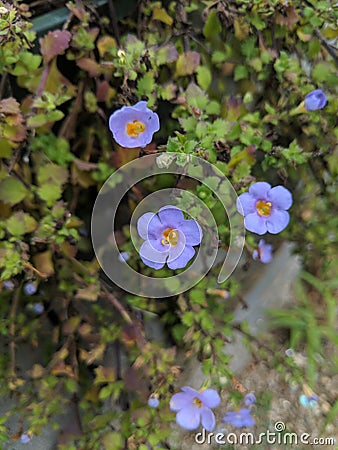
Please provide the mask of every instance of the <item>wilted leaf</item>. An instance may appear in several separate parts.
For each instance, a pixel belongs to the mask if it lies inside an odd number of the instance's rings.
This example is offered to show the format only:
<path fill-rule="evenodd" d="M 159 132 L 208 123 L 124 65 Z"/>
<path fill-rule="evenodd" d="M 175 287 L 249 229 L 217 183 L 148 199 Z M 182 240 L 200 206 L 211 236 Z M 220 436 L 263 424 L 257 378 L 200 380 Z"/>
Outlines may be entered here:
<path fill-rule="evenodd" d="M 71 317 L 63 323 L 62 329 L 65 334 L 70 334 L 74 333 L 77 329 L 81 321 L 81 318 L 78 316 L 74 316 L 72 317 Z"/>
<path fill-rule="evenodd" d="M 45 274 L 47 277 L 52 275 L 55 272 L 52 258 L 52 254 L 50 250 L 40 253 L 36 254 L 33 258 L 33 263 L 34 261 L 35 266 L 40 272 Z"/>
<path fill-rule="evenodd" d="M 41 378 L 44 376 L 45 372 L 45 368 L 39 364 L 34 364 L 32 369 L 29 371 L 29 375 L 34 379 Z"/>
<path fill-rule="evenodd" d="M 80 359 L 84 361 L 89 365 L 96 361 L 101 360 L 102 360 L 106 348 L 106 344 L 101 344 L 88 352 L 84 349 L 80 349 Z"/>
<path fill-rule="evenodd" d="M 97 89 L 96 94 L 98 103 L 99 102 L 108 102 L 110 105 L 110 101 L 114 98 L 116 94 L 116 90 L 110 86 L 108 82 L 105 80 L 101 82 L 99 80 L 97 83 Z"/>
<path fill-rule="evenodd" d="M 14 205 L 18 203 L 23 200 L 26 196 L 28 192 L 25 186 L 17 179 L 12 177 L 4 178 L 0 183 L 0 200 L 7 204 Z"/>
<path fill-rule="evenodd" d="M 173 20 L 171 16 L 170 17 L 164 8 L 155 7 L 153 10 L 153 20 L 158 20 L 170 26 L 173 24 Z"/>
<path fill-rule="evenodd" d="M 94 384 L 106 383 L 115 381 L 115 373 L 113 368 L 112 367 L 108 367 L 102 366 L 100 365 L 94 370 L 96 375 L 94 382 Z"/>
<path fill-rule="evenodd" d="M 179 56 L 179 57 L 176 64 L 176 76 L 181 76 L 190 75 L 196 72 L 198 65 L 199 67 L 200 61 L 200 55 L 198 52 L 192 51 L 187 51 Z"/>
<path fill-rule="evenodd" d="M 289 4 L 284 7 L 284 12 L 283 14 L 279 13 L 276 14 L 276 23 L 282 26 L 286 26 L 290 30 L 294 24 L 298 22 L 300 17 L 293 6 Z"/>
<path fill-rule="evenodd" d="M 105 54 L 110 52 L 110 49 L 118 47 L 117 46 L 116 40 L 112 37 L 108 36 L 104 36 L 100 38 L 97 43 L 97 47 L 99 52 L 100 57 L 103 58 Z"/>
<path fill-rule="evenodd" d="M 84 70 L 88 72 L 91 77 L 95 77 L 101 74 L 102 70 L 100 65 L 97 62 L 90 58 L 82 58 L 76 61 L 77 66 Z"/>
<path fill-rule="evenodd" d="M 35 219 L 27 213 L 25 213 L 22 211 L 17 211 L 8 219 L 6 223 L 7 229 L 13 236 L 19 236 L 24 234 L 29 233 L 35 230 L 37 226 L 37 223 Z"/>
<path fill-rule="evenodd" d="M 82 289 L 78 289 L 76 294 L 75 297 L 77 299 L 81 299 L 91 301 L 96 301 L 98 297 L 100 291 L 98 286 L 94 284 Z"/>
<path fill-rule="evenodd" d="M 178 60 L 179 54 L 176 48 L 172 42 L 169 42 L 169 43 L 165 45 L 160 47 L 157 51 L 157 64 L 160 65 L 171 63 Z"/>
<path fill-rule="evenodd" d="M 20 106 L 16 99 L 12 97 L 8 98 L 7 98 L 0 101 L 0 113 L 6 114 L 16 114 L 20 113 Z"/>
<path fill-rule="evenodd" d="M 72 36 L 70 32 L 65 30 L 56 30 L 48 32 L 48 34 L 39 40 L 42 54 L 44 58 L 44 62 L 48 63 L 56 56 L 60 54 L 69 47 L 69 43 Z"/>

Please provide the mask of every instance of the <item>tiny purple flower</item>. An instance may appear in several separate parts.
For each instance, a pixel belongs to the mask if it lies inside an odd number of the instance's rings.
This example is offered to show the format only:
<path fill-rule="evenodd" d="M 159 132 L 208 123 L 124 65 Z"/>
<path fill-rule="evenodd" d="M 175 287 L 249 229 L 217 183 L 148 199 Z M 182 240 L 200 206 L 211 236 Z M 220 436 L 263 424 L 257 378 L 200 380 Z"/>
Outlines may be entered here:
<path fill-rule="evenodd" d="M 124 106 L 112 114 L 109 119 L 109 127 L 117 143 L 122 146 L 128 148 L 144 147 L 151 142 L 154 133 L 159 130 L 160 126 L 158 115 L 149 109 L 146 101 L 141 101 L 132 106 Z"/>
<path fill-rule="evenodd" d="M 26 295 L 33 295 L 37 292 L 37 288 L 35 284 L 30 282 L 24 285 L 23 289 Z"/>
<path fill-rule="evenodd" d="M 238 411 L 232 412 L 227 412 L 226 416 L 222 419 L 223 422 L 227 422 L 231 423 L 234 427 L 250 427 L 254 426 L 255 422 L 253 418 L 249 409 L 245 408 L 243 408 Z"/>
<path fill-rule="evenodd" d="M 264 240 L 262 239 L 261 239 L 258 244 L 258 249 L 253 250 L 252 256 L 254 260 L 259 260 L 263 263 L 267 263 L 271 262 L 272 258 L 272 252 L 273 246 L 269 244 L 266 244 Z"/>
<path fill-rule="evenodd" d="M 215 427 L 216 423 L 214 414 L 211 410 L 219 405 L 221 400 L 217 392 L 212 389 L 207 389 L 199 392 L 192 388 L 188 387 L 181 387 L 182 392 L 178 393 L 173 396 L 170 402 L 170 410 L 177 412 L 176 419 L 177 424 L 183 428 L 190 430 L 197 429 L 201 422 L 205 430 L 211 432 Z"/>
<path fill-rule="evenodd" d="M 3 282 L 3 287 L 8 290 L 12 291 L 13 290 L 15 286 L 13 282 L 14 281 L 8 280 Z"/>
<path fill-rule="evenodd" d="M 44 305 L 41 303 L 34 303 L 32 306 L 32 310 L 38 315 L 42 314 L 44 311 Z"/>
<path fill-rule="evenodd" d="M 20 442 L 23 444 L 28 444 L 31 440 L 31 436 L 29 434 L 25 433 L 23 433 L 20 438 Z"/>
<path fill-rule="evenodd" d="M 148 406 L 152 407 L 153 408 L 157 408 L 159 406 L 160 402 L 157 396 L 155 395 L 151 395 L 148 400 Z"/>
<path fill-rule="evenodd" d="M 327 98 L 324 92 L 320 89 L 317 89 L 310 92 L 310 93 L 305 96 L 304 103 L 305 107 L 307 111 L 311 111 L 318 110 L 324 108 L 327 103 Z"/>
<path fill-rule="evenodd" d="M 286 210 L 290 208 L 292 204 L 292 193 L 282 186 L 276 186 L 272 188 L 270 184 L 266 182 L 256 182 L 250 186 L 249 191 L 240 195 L 237 200 L 237 208 L 240 214 L 244 215 L 244 224 L 246 229 L 257 234 L 262 235 L 268 232 L 274 234 L 278 233 L 285 229 L 289 222 L 289 214 Z"/>
<path fill-rule="evenodd" d="M 139 250 L 140 256 L 143 262 L 148 266 L 157 270 L 162 268 L 165 263 L 173 270 L 185 267 L 195 254 L 195 249 L 192 247 L 200 244 L 202 237 L 202 231 L 198 223 L 194 220 L 186 220 L 181 210 L 177 207 L 168 205 L 161 208 L 157 214 L 149 212 L 144 214 L 138 219 L 137 226 L 138 233 L 144 241 Z"/>
<path fill-rule="evenodd" d="M 256 404 L 256 398 L 254 394 L 253 393 L 249 393 L 245 395 L 244 399 L 244 403 L 246 406 L 250 406 L 254 404 L 255 402 Z"/>
<path fill-rule="evenodd" d="M 129 255 L 128 252 L 124 251 L 120 253 L 118 257 L 118 260 L 123 263 L 127 261 L 129 259 Z"/>
<path fill-rule="evenodd" d="M 318 397 L 316 394 L 308 395 L 308 396 L 303 394 L 299 397 L 299 401 L 301 405 L 307 408 L 314 408 L 318 403 Z"/>

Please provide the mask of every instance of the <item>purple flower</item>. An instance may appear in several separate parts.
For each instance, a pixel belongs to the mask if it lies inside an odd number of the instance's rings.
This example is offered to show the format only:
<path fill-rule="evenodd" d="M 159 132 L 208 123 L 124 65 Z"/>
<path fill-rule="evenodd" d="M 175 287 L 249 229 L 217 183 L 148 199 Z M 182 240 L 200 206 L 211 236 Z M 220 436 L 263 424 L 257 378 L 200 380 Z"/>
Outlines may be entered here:
<path fill-rule="evenodd" d="M 273 246 L 269 244 L 266 244 L 264 240 L 262 239 L 261 239 L 258 244 L 258 249 L 253 250 L 252 256 L 254 260 L 259 260 L 263 263 L 267 263 L 271 262 L 272 258 L 272 252 Z"/>
<path fill-rule="evenodd" d="M 123 263 L 127 261 L 129 259 L 129 255 L 128 252 L 125 251 L 121 252 L 118 256 L 118 260 Z"/>
<path fill-rule="evenodd" d="M 301 405 L 307 408 L 314 408 L 318 403 L 318 397 L 316 394 L 308 395 L 308 396 L 303 394 L 299 397 L 299 401 Z"/>
<path fill-rule="evenodd" d="M 109 127 L 117 143 L 122 146 L 128 148 L 144 147 L 152 141 L 152 136 L 160 127 L 158 115 L 149 109 L 146 101 L 141 101 L 132 106 L 124 106 L 112 114 L 109 119 Z"/>
<path fill-rule="evenodd" d="M 324 108 L 327 103 L 327 98 L 324 92 L 320 89 L 317 89 L 310 92 L 310 93 L 305 96 L 304 103 L 305 107 L 307 111 L 311 111 L 318 110 Z"/>
<path fill-rule="evenodd" d="M 223 422 L 227 422 L 231 423 L 234 427 L 250 427 L 254 426 L 255 422 L 253 418 L 249 409 L 245 408 L 242 409 L 234 412 L 227 412 L 226 416 L 222 419 Z"/>
<path fill-rule="evenodd" d="M 3 282 L 3 287 L 8 290 L 10 290 L 10 291 L 14 289 L 15 285 L 14 285 L 13 281 L 9 280 Z"/>
<path fill-rule="evenodd" d="M 157 396 L 155 395 L 151 395 L 148 400 L 148 406 L 152 407 L 153 408 L 157 408 L 159 406 L 160 402 Z"/>
<path fill-rule="evenodd" d="M 20 442 L 23 444 L 26 444 L 30 442 L 31 440 L 31 436 L 29 434 L 25 433 L 23 433 L 20 438 Z"/>
<path fill-rule="evenodd" d="M 289 214 L 286 210 L 290 208 L 292 204 L 292 195 L 287 189 L 282 186 L 278 186 L 271 188 L 270 184 L 266 182 L 257 182 L 250 186 L 249 191 L 240 195 L 237 200 L 237 208 L 240 214 L 245 215 L 244 222 L 245 228 L 250 231 L 261 235 L 267 232 L 274 234 L 278 233 L 285 229 L 289 222 Z"/>
<path fill-rule="evenodd" d="M 168 267 L 173 270 L 185 267 L 189 261 L 193 258 L 196 250 L 192 247 L 200 244 L 202 237 L 202 231 L 198 223 L 194 220 L 185 220 L 182 211 L 177 207 L 168 205 L 161 208 L 157 215 L 150 212 L 146 213 L 139 218 L 137 224 L 138 235 L 145 240 L 141 246 L 139 251 L 142 261 L 148 266 L 155 269 L 161 269 L 166 262 Z"/>
<path fill-rule="evenodd" d="M 35 284 L 30 282 L 24 285 L 23 289 L 26 295 L 33 295 L 37 292 L 37 288 Z"/>
<path fill-rule="evenodd" d="M 212 389 L 207 389 L 201 392 L 197 392 L 196 390 L 189 387 L 180 388 L 183 392 L 174 395 L 170 402 L 170 409 L 177 412 L 176 419 L 177 424 L 183 428 L 190 430 L 194 430 L 199 426 L 201 421 L 203 427 L 208 431 L 212 431 L 215 427 L 216 422 L 214 414 L 210 409 L 217 407 L 220 403 L 220 398 L 217 392 Z"/>
<path fill-rule="evenodd" d="M 249 393 L 245 395 L 244 400 L 244 404 L 247 406 L 254 405 L 252 404 L 256 403 L 256 398 L 254 394 L 253 393 Z"/>
<path fill-rule="evenodd" d="M 37 314 L 39 315 L 43 313 L 44 311 L 44 305 L 41 303 L 34 303 L 32 306 L 32 310 Z"/>

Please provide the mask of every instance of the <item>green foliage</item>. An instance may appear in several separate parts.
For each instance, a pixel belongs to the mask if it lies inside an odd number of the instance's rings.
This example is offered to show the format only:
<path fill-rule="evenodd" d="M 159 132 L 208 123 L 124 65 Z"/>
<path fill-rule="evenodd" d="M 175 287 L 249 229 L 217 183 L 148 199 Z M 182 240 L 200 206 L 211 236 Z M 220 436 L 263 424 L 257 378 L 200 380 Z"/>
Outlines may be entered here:
<path fill-rule="evenodd" d="M 188 155 L 197 155 L 213 164 L 229 179 L 238 193 L 245 192 L 254 180 L 287 185 L 294 197 L 290 225 L 282 237 L 292 240 L 305 268 L 297 285 L 295 305 L 289 310 L 272 311 L 272 325 L 289 330 L 291 348 L 307 351 L 306 379 L 315 388 L 319 354 L 324 357 L 325 343 L 338 344 L 335 332 L 336 254 L 338 219 L 336 215 L 337 139 L 336 59 L 332 54 L 330 41 L 337 38 L 336 11 L 324 1 L 294 2 L 252 0 L 233 2 L 227 11 L 222 2 L 138 2 L 118 24 L 121 32 L 113 37 L 109 18 L 98 16 L 92 7 L 78 2 L 67 2 L 71 15 L 62 30 L 53 30 L 37 41 L 23 4 L 0 1 L 0 200 L 1 338 L 12 350 L 0 355 L 1 395 L 17 396 L 16 410 L 0 419 L 0 440 L 8 440 L 7 423 L 13 412 L 35 436 L 69 405 L 76 403 L 81 412 L 82 432 L 59 448 L 85 448 L 102 450 L 167 448 L 174 414 L 169 410 L 170 386 L 181 384 L 178 356 L 200 360 L 210 386 L 230 378 L 229 358 L 224 352 L 224 344 L 232 337 L 234 310 L 241 298 L 241 283 L 233 276 L 219 287 L 216 267 L 190 291 L 164 301 L 108 291 L 91 247 L 89 225 L 96 194 L 108 177 L 126 162 L 142 156 L 139 151 L 122 149 L 113 141 L 107 122 L 112 111 L 143 99 L 160 115 L 161 129 L 144 152 L 163 151 L 180 154 L 176 163 L 184 167 Z M 192 206 L 188 192 L 198 196 L 215 216 L 222 248 L 228 246 L 229 227 L 214 191 L 224 189 L 218 178 L 205 173 L 200 166 L 189 168 L 187 176 L 204 177 L 204 182 L 184 185 L 185 177 L 153 177 L 128 192 L 115 236 L 129 256 L 128 264 L 152 277 L 170 276 L 169 268 L 156 271 L 142 266 L 130 239 L 129 218 L 145 195 L 177 182 L 184 186 L 176 202 L 203 221 L 202 206 Z M 299 106 L 307 93 L 316 88 L 324 89 L 329 104 L 321 111 L 305 112 Z M 22 373 L 17 369 L 15 348 L 23 343 L 36 353 L 38 361 Z M 261 348 L 259 354 L 285 374 L 285 363 L 273 349 Z M 151 323 L 165 325 L 166 344 L 150 337 Z M 146 405 L 150 390 L 160 397 L 161 406 L 156 412 Z M 287 367 L 298 384 L 305 374 L 291 364 Z M 269 391 L 260 399 L 260 407 L 267 411 L 272 400 Z M 245 241 L 250 258 L 256 239 L 251 234 Z M 33 308 L 35 302 L 42 302 L 46 311 L 38 317 Z M 24 285 L 32 282 L 38 291 L 31 296 L 25 293 Z M 240 329 L 251 347 L 247 325 L 241 324 Z M 333 420 L 338 407 L 333 405 L 326 422 Z M 114 176 L 113 184 L 124 181 Z M 5 287 L 10 280 L 14 287 Z"/>

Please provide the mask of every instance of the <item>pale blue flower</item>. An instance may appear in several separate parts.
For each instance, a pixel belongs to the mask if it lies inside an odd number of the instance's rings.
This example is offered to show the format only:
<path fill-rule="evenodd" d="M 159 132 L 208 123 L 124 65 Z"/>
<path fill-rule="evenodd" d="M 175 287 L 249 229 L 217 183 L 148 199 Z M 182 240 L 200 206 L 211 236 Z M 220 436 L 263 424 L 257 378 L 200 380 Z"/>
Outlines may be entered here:
<path fill-rule="evenodd" d="M 212 389 L 207 389 L 199 392 L 192 388 L 188 387 L 180 388 L 183 392 L 175 394 L 170 401 L 170 409 L 177 412 L 176 419 L 177 424 L 183 428 L 190 430 L 196 429 L 201 423 L 205 430 L 210 432 L 214 430 L 216 423 L 214 414 L 211 409 L 217 407 L 220 403 L 220 398 L 217 392 Z"/>
<path fill-rule="evenodd" d="M 109 119 L 109 127 L 117 143 L 122 146 L 128 148 L 144 147 L 152 141 L 153 134 L 160 129 L 159 118 L 157 114 L 149 109 L 146 101 L 141 101 L 132 106 L 124 106 L 112 114 Z"/>

